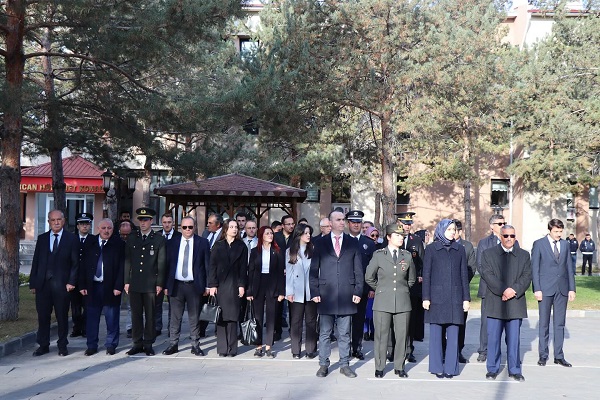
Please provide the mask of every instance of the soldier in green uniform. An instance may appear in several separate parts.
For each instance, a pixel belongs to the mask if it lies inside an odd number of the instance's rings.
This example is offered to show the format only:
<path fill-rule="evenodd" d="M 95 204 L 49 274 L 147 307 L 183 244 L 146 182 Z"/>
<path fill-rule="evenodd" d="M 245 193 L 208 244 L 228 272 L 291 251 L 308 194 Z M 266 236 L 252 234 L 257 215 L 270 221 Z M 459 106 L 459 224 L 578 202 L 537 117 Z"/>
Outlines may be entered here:
<path fill-rule="evenodd" d="M 152 348 L 156 335 L 154 323 L 155 297 L 163 290 L 166 264 L 166 242 L 163 236 L 154 232 L 151 227 L 156 211 L 145 206 L 136 210 L 137 218 L 139 222 L 139 230 L 128 237 L 125 253 L 124 283 L 126 292 L 130 298 L 132 323 L 132 334 L 133 346 L 126 354 L 132 355 L 144 352 L 148 356 L 156 354 Z"/>
<path fill-rule="evenodd" d="M 373 307 L 373 314 L 375 333 L 374 341 L 375 377 L 381 378 L 386 364 L 386 352 L 388 345 L 391 324 L 394 328 L 395 344 L 394 371 L 397 376 L 404 378 L 408 377 L 404 367 L 410 316 L 412 308 L 409 289 L 416 282 L 416 270 L 411 253 L 401 248 L 406 232 L 399 224 L 390 224 L 385 228 L 388 245 L 384 248 L 375 251 L 366 271 L 365 281 L 375 292 Z"/>

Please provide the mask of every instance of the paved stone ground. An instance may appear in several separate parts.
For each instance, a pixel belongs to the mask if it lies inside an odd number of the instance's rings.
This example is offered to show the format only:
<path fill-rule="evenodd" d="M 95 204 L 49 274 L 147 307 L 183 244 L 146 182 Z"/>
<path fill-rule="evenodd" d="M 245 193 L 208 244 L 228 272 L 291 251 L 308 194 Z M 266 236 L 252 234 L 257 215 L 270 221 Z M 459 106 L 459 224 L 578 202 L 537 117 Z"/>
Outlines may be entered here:
<path fill-rule="evenodd" d="M 86 357 L 82 354 L 86 347 L 84 338 L 70 339 L 69 356 L 59 358 L 54 342 L 50 354 L 35 358 L 30 355 L 37 346 L 29 345 L 11 355 L 0 359 L 0 399 L 196 399 L 208 397 L 215 399 L 382 399 L 409 397 L 413 399 L 564 399 L 596 399 L 600 390 L 600 316 L 596 313 L 568 312 L 565 346 L 566 359 L 573 364 L 574 368 L 564 368 L 550 363 L 545 367 L 537 367 L 537 311 L 530 311 L 531 318 L 523 322 L 521 348 L 523 359 L 523 371 L 526 381 L 519 383 L 509 379 L 505 366 L 496 381 L 487 381 L 485 364 L 476 362 L 478 344 L 479 314 L 474 310 L 468 321 L 465 355 L 472 362 L 461 366 L 461 374 L 453 379 L 438 379 L 428 373 L 427 338 L 416 347 L 417 364 L 407 364 L 408 379 L 397 378 L 393 373 L 393 366 L 388 364 L 384 379 L 374 379 L 373 342 L 366 342 L 367 359 L 351 363 L 359 376 L 353 380 L 340 375 L 337 363 L 337 348 L 334 347 L 329 377 L 323 378 L 314 377 L 318 367 L 318 360 L 292 360 L 289 338 L 276 343 L 274 348 L 278 353 L 276 359 L 254 359 L 251 347 L 240 347 L 238 357 L 225 359 L 217 356 L 212 327 L 201 345 L 208 356 L 199 358 L 190 354 L 190 344 L 188 338 L 180 343 L 180 353 L 172 356 L 160 355 L 169 343 L 166 335 L 159 336 L 155 345 L 156 357 L 139 356 L 129 357 L 125 354 L 131 344 L 124 334 L 125 313 L 121 314 L 122 330 L 121 343 L 115 356 L 106 356 L 103 348 L 94 356 Z M 185 325 L 182 332 L 189 332 Z"/>

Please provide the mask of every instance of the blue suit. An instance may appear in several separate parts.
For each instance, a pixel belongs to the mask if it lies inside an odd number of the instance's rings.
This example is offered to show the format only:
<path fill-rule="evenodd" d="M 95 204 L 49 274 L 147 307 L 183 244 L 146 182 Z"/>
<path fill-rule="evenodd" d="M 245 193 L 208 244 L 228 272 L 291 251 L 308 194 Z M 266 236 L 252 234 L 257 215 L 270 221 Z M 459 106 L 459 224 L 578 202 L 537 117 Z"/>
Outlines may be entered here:
<path fill-rule="evenodd" d="M 553 309 L 554 349 L 554 359 L 564 359 L 563 346 L 567 304 L 569 291 L 575 291 L 575 283 L 573 273 L 572 261 L 567 241 L 561 239 L 557 244 L 560 253 L 557 261 L 547 236 L 534 241 L 531 256 L 533 291 L 541 291 L 543 298 L 539 303 L 539 358 L 547 359 L 549 354 L 548 347 L 550 315 Z"/>

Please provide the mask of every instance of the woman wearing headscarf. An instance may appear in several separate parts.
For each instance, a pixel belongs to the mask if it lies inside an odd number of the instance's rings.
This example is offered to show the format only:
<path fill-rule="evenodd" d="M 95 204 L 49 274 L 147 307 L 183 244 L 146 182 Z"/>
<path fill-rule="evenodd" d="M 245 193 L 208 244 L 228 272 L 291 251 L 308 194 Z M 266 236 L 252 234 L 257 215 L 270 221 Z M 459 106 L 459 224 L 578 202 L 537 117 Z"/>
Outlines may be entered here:
<path fill-rule="evenodd" d="M 317 303 L 310 300 L 309 277 L 310 265 L 314 247 L 311 240 L 313 228 L 306 224 L 298 224 L 293 232 L 290 246 L 286 253 L 286 295 L 289 303 L 291 319 L 290 329 L 291 347 L 293 359 L 301 359 L 301 346 L 303 325 L 306 325 L 306 340 L 305 345 L 306 357 L 311 359 L 316 357 L 318 335 L 316 330 L 317 314 Z"/>
<path fill-rule="evenodd" d="M 277 303 L 284 299 L 285 289 L 285 282 L 283 253 L 274 240 L 274 233 L 270 226 L 262 226 L 257 233 L 258 245 L 251 251 L 248 270 L 248 284 L 247 299 L 252 301 L 254 312 L 257 324 L 258 342 L 254 355 L 256 357 L 262 357 L 263 331 L 263 314 L 266 318 L 265 355 L 269 358 L 274 358 L 275 354 L 271 350 L 274 340 L 275 321 L 277 316 Z"/>
<path fill-rule="evenodd" d="M 247 247 L 240 239 L 237 222 L 229 218 L 224 224 L 219 240 L 214 245 L 211 251 L 208 284 L 210 295 L 216 296 L 217 302 L 221 309 L 221 320 L 216 324 L 217 342 L 217 351 L 220 357 L 237 356 L 237 328 L 240 306 L 240 298 L 243 298 L 247 279 L 248 252 Z"/>
<path fill-rule="evenodd" d="M 464 324 L 464 311 L 468 311 L 470 304 L 469 284 L 466 254 L 463 246 L 456 243 L 454 237 L 456 229 L 452 219 L 444 219 L 435 227 L 434 240 L 425 250 L 423 270 L 423 283 L 422 290 L 423 306 L 425 310 L 425 322 L 430 324 L 429 357 L 429 372 L 440 378 L 451 378 L 459 374 L 458 349 L 458 337 L 459 325 Z M 442 334 L 444 327 L 447 335 L 446 355 L 442 355 Z"/>
<path fill-rule="evenodd" d="M 386 355 L 389 341 L 390 327 L 393 323 L 395 337 L 394 362 L 394 371 L 397 376 L 404 378 L 408 377 L 404 369 L 406 358 L 406 349 L 411 309 L 409 290 L 416 280 L 416 272 L 411 252 L 402 249 L 405 233 L 401 225 L 391 224 L 386 227 L 386 235 L 388 244 L 386 248 L 376 250 L 366 270 L 365 281 L 375 292 L 373 308 L 373 315 L 375 330 L 374 342 L 375 378 L 382 378 L 386 362 Z"/>

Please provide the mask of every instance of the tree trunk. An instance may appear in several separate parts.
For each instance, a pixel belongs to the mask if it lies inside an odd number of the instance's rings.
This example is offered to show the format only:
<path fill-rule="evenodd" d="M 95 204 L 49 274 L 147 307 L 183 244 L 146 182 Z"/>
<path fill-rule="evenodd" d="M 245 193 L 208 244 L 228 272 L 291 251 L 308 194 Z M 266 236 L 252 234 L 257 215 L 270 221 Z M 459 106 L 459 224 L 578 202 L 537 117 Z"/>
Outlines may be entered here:
<path fill-rule="evenodd" d="M 472 223 L 471 202 L 472 204 L 471 195 L 471 181 L 472 180 L 468 179 L 464 181 L 464 195 L 463 204 L 464 208 L 465 220 L 463 225 L 464 237 L 466 241 L 471 241 L 471 236 L 472 228 L 471 230 Z"/>
<path fill-rule="evenodd" d="M 4 7 L 5 11 L 4 20 L 6 24 L 5 41 L 6 51 L 5 62 L 7 93 L 10 101 L 5 102 L 4 115 L 4 123 L 1 142 L 0 189 L 0 321 L 14 320 L 18 318 L 19 293 L 18 288 L 19 264 L 19 234 L 22 227 L 19 186 L 21 177 L 20 170 L 20 155 L 23 137 L 22 104 L 22 86 L 25 61 L 23 47 L 25 12 L 26 5 L 25 1 L 14 0 L 6 2 Z"/>
<path fill-rule="evenodd" d="M 381 215 L 381 193 L 377 192 L 375 195 L 375 203 L 374 216 L 374 220 L 373 222 L 376 228 L 381 232 L 382 232 L 382 227 L 380 213 Z"/>
<path fill-rule="evenodd" d="M 463 132 L 463 143 L 462 164 L 466 170 L 467 176 L 463 184 L 464 192 L 463 203 L 465 219 L 463 225 L 463 231 L 465 240 L 470 241 L 472 232 L 472 219 L 471 206 L 472 202 L 471 197 L 471 187 L 472 181 L 471 176 L 473 169 L 471 159 L 471 148 L 472 150 L 471 135 L 469 129 L 469 118 L 465 117 L 464 121 L 465 125 Z"/>
<path fill-rule="evenodd" d="M 54 200 L 54 208 L 61 211 L 66 214 L 66 185 L 64 181 L 64 176 L 62 162 L 62 149 L 51 150 L 50 156 L 51 160 L 52 178 L 52 185 Z"/>
<path fill-rule="evenodd" d="M 396 199 L 397 187 L 394 180 L 393 155 L 392 144 L 392 129 L 390 125 L 390 120 L 391 114 L 385 112 L 380 118 L 382 133 L 382 150 L 381 154 L 382 188 L 381 196 L 382 212 L 382 227 L 395 221 L 396 205 Z"/>

